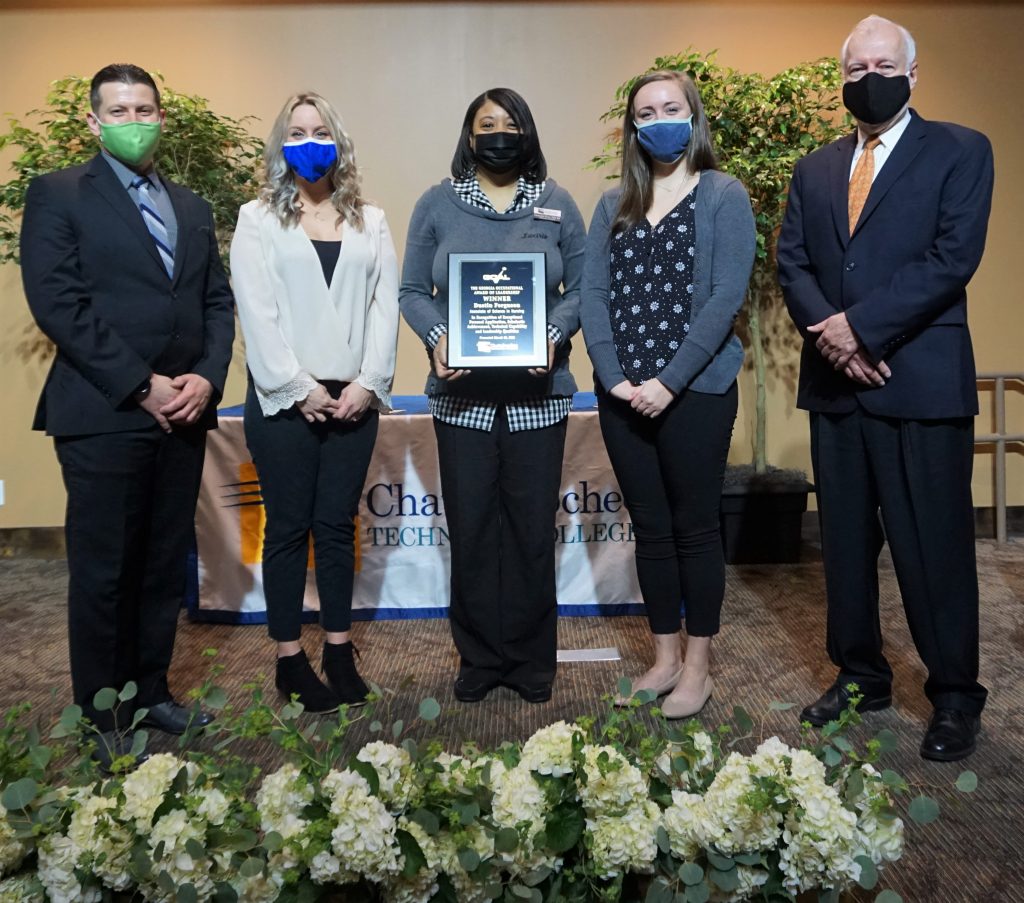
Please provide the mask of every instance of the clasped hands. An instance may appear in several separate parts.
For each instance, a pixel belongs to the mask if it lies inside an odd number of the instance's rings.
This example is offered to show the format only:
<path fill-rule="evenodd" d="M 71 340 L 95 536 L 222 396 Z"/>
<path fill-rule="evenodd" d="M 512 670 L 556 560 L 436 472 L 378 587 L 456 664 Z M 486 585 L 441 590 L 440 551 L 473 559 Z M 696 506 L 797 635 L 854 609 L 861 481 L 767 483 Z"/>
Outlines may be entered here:
<path fill-rule="evenodd" d="M 194 373 L 184 374 L 173 378 L 155 373 L 150 377 L 150 390 L 147 396 L 139 401 L 139 405 L 154 418 L 163 431 L 170 433 L 174 426 L 185 426 L 195 424 L 206 409 L 212 395 L 212 385 L 206 378 Z"/>
<path fill-rule="evenodd" d="M 356 382 L 350 382 L 342 390 L 338 399 L 334 400 L 323 385 L 316 385 L 303 400 L 296 402 L 298 408 L 308 422 L 325 422 L 329 418 L 345 421 L 357 421 L 364 415 L 374 397 L 372 392 Z"/>
<path fill-rule="evenodd" d="M 882 386 L 891 375 L 891 371 L 884 361 L 873 362 L 849 324 L 844 311 L 833 315 L 818 323 L 807 328 L 808 332 L 818 335 L 816 346 L 823 357 L 837 370 L 841 370 L 848 378 L 867 386 Z"/>
<path fill-rule="evenodd" d="M 670 390 L 658 379 L 654 378 L 646 381 L 640 386 L 635 385 L 627 380 L 622 381 L 611 388 L 608 393 L 618 399 L 628 402 L 635 411 L 643 416 L 653 418 L 657 417 L 671 404 L 675 397 L 674 393 Z"/>

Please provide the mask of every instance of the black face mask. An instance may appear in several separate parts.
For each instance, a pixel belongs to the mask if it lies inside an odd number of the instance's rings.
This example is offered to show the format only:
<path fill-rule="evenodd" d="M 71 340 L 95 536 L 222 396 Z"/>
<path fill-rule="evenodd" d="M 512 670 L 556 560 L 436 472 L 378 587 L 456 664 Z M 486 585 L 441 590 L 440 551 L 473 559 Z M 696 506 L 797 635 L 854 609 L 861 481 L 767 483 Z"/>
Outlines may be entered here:
<path fill-rule="evenodd" d="M 490 171 L 499 174 L 505 173 L 520 166 L 522 154 L 521 134 L 508 132 L 494 132 L 474 135 L 474 155 L 478 163 Z"/>
<path fill-rule="evenodd" d="M 852 115 L 861 122 L 871 125 L 882 124 L 893 118 L 909 100 L 911 93 L 909 77 L 905 75 L 888 77 L 876 72 L 866 74 L 858 80 L 846 82 L 843 86 L 843 102 Z"/>

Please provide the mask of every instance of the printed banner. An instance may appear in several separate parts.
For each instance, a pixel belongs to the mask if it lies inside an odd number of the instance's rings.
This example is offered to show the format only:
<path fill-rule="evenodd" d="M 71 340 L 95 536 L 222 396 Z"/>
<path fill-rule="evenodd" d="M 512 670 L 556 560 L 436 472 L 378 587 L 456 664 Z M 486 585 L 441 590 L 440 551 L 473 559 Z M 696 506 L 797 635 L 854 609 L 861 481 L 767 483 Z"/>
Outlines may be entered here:
<path fill-rule="evenodd" d="M 395 405 L 403 411 L 380 417 L 380 430 L 357 517 L 356 572 L 352 615 L 357 619 L 436 617 L 446 613 L 449 581 L 449 543 L 438 471 L 436 447 L 430 415 L 407 410 L 424 405 L 422 398 L 395 398 Z M 592 394 L 579 394 L 569 420 L 555 533 L 558 601 L 561 614 L 638 613 L 640 597 L 635 575 L 632 527 L 604 449 Z M 239 623 L 265 622 L 261 569 L 264 515 L 256 472 L 246 447 L 240 410 L 234 409 L 221 413 L 220 428 L 210 433 L 196 521 L 198 556 L 198 600 L 191 612 L 197 619 Z M 318 606 L 312 548 L 303 607 L 315 612 Z"/>

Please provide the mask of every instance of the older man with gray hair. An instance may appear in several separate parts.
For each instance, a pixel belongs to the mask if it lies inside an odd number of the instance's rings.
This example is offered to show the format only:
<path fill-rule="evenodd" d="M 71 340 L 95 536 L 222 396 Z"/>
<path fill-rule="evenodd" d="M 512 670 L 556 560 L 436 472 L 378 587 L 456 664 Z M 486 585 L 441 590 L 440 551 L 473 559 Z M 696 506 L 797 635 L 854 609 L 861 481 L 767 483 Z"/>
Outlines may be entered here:
<path fill-rule="evenodd" d="M 924 690 L 934 710 L 920 749 L 924 758 L 951 762 L 973 753 L 987 691 L 978 681 L 978 593 L 971 486 L 974 417 L 978 408 L 965 290 L 982 257 L 993 186 L 992 150 L 984 135 L 962 126 L 925 120 L 908 106 L 919 75 L 915 44 L 906 28 L 872 15 L 857 24 L 842 47 L 843 102 L 858 124 L 856 132 L 801 159 L 795 170 L 778 247 L 779 276 L 790 315 L 804 337 L 797 406 L 810 411 L 812 459 L 817 490 L 827 593 L 827 650 L 839 673 L 831 688 L 802 712 L 802 719 L 819 726 L 837 718 L 850 701 L 849 684 L 860 687 L 860 711 L 882 710 L 891 704 L 892 671 L 881 649 L 877 557 L 888 540 L 912 637 L 928 673 Z"/>

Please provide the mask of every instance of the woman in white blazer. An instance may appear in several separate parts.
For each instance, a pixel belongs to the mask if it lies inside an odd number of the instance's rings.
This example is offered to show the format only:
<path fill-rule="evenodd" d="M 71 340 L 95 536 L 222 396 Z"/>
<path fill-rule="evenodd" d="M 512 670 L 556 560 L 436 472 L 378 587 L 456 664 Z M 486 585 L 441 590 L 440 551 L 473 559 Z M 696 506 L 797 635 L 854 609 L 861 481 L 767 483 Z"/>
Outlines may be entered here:
<path fill-rule="evenodd" d="M 266 178 L 258 200 L 242 206 L 231 247 L 232 279 L 245 342 L 249 381 L 244 418 L 246 439 L 258 473 L 266 515 L 262 570 L 270 637 L 277 642 L 276 686 L 287 697 L 297 696 L 307 711 L 324 712 L 364 702 L 368 689 L 356 670 L 350 636 L 355 539 L 353 522 L 377 433 L 379 410 L 389 407 L 396 352 L 398 318 L 396 257 L 384 213 L 362 199 L 353 146 L 336 111 L 318 94 L 304 93 L 290 98 L 275 122 L 264 151 Z M 299 643 L 310 534 L 313 539 L 321 624 L 325 632 L 321 667 L 326 683 L 316 675 Z"/>

